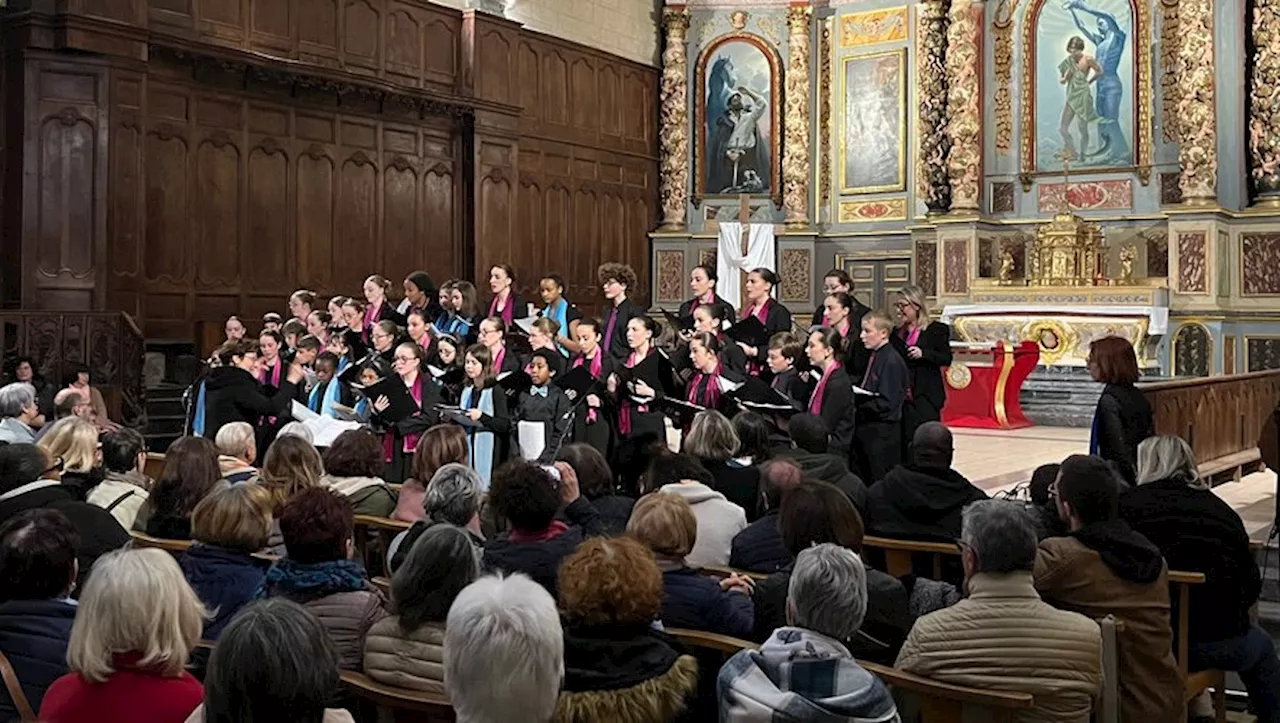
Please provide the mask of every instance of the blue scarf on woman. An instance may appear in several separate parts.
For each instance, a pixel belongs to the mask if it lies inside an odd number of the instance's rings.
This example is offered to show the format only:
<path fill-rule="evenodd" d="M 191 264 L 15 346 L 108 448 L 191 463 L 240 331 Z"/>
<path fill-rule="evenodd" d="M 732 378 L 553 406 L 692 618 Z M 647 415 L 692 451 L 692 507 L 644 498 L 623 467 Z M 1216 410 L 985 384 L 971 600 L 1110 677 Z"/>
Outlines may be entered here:
<path fill-rule="evenodd" d="M 561 297 L 555 304 L 546 306 L 542 312 L 542 316 L 556 321 L 559 326 L 559 336 L 569 337 L 569 325 L 567 319 L 567 311 L 569 307 L 568 301 Z M 568 357 L 570 352 L 556 341 L 558 349 L 562 355 Z"/>
<path fill-rule="evenodd" d="M 304 564 L 283 558 L 267 573 L 264 592 L 260 593 L 260 597 L 266 597 L 267 593 L 284 596 L 297 602 L 305 602 L 344 592 L 354 592 L 367 589 L 367 581 L 363 564 L 353 560 L 341 560 Z"/>

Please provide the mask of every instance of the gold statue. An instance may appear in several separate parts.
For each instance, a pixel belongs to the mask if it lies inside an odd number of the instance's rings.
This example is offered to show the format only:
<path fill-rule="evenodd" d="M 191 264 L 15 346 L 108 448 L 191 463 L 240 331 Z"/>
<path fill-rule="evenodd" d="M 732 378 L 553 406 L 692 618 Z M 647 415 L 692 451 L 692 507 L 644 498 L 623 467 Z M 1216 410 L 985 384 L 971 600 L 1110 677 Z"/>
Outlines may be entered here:
<path fill-rule="evenodd" d="M 1118 280 L 1121 285 L 1131 285 L 1133 282 L 1133 267 L 1137 252 L 1136 244 L 1129 244 L 1122 247 L 1119 254 L 1120 264 L 1120 276 Z"/>
<path fill-rule="evenodd" d="M 1001 262 L 1000 268 L 998 272 L 998 279 L 1000 284 L 1007 285 L 1011 283 L 1014 267 L 1014 258 L 1009 247 L 1005 246 L 1002 251 Z"/>

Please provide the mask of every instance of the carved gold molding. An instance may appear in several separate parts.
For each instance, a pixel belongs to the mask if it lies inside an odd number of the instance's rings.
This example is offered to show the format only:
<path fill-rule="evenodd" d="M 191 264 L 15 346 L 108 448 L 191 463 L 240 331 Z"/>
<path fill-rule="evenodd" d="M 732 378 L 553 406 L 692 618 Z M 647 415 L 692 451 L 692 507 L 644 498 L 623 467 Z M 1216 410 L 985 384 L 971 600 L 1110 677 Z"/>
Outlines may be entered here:
<path fill-rule="evenodd" d="M 810 22 L 812 7 L 790 7 L 787 18 L 789 31 L 789 64 L 785 81 L 784 155 L 783 162 L 783 198 L 786 224 L 793 227 L 809 225 L 807 204 L 811 171 L 809 94 L 810 88 Z"/>
<path fill-rule="evenodd" d="M 949 14 L 948 40 L 945 59 L 947 74 L 947 133 L 952 144 L 947 158 L 947 169 L 952 193 L 951 211 L 966 214 L 976 214 L 980 211 L 981 143 L 981 62 L 978 45 L 979 25 L 975 16 L 973 0 L 953 0 Z"/>
<path fill-rule="evenodd" d="M 667 36 L 663 57 L 663 70 L 661 78 L 661 163 L 660 196 L 663 218 L 659 231 L 666 232 L 685 230 L 690 160 L 689 145 L 688 90 L 688 62 L 686 48 L 686 35 L 690 21 L 689 12 L 683 8 L 667 8 L 663 15 Z"/>
<path fill-rule="evenodd" d="M 1251 155 L 1251 177 L 1258 204 L 1270 207 L 1280 206 L 1280 0 L 1254 0 L 1252 36 L 1255 48 L 1250 87 L 1250 103 L 1249 144 Z"/>
<path fill-rule="evenodd" d="M 1179 91 L 1177 114 L 1179 121 L 1179 159 L 1181 167 L 1180 186 L 1185 205 L 1215 205 L 1217 172 L 1213 24 L 1214 0 L 1180 0 L 1178 30 L 1179 50 L 1182 66 L 1178 79 Z"/>
<path fill-rule="evenodd" d="M 1013 123 L 1011 103 L 1011 88 L 1013 56 L 1013 33 L 1014 17 L 1020 0 L 1001 0 L 996 7 L 993 25 L 995 39 L 993 52 L 996 84 L 994 96 L 995 132 L 995 147 L 1000 154 L 1007 154 L 1011 147 Z"/>
<path fill-rule="evenodd" d="M 1165 142 L 1174 143 L 1178 138 L 1178 120 L 1177 113 L 1178 91 L 1178 82 L 1177 78 L 1181 65 L 1178 55 L 1178 0 L 1159 0 L 1160 20 L 1161 105 L 1162 109 L 1162 137 Z"/>
<path fill-rule="evenodd" d="M 947 37 L 947 22 L 946 7 L 943 0 L 923 0 L 917 6 L 916 54 L 917 74 L 917 116 L 916 191 L 918 198 L 924 201 L 930 213 L 941 213 L 949 210 L 951 197 L 946 163 L 950 143 L 946 134 L 947 88 L 945 57 Z"/>
<path fill-rule="evenodd" d="M 824 209 L 829 208 L 831 197 L 832 157 L 831 146 L 832 123 L 831 98 L 833 39 L 834 17 L 829 17 L 823 20 L 819 51 L 820 65 L 819 80 L 820 86 L 819 101 L 820 153 L 817 201 Z M 819 220 L 816 211 L 814 220 Z"/>

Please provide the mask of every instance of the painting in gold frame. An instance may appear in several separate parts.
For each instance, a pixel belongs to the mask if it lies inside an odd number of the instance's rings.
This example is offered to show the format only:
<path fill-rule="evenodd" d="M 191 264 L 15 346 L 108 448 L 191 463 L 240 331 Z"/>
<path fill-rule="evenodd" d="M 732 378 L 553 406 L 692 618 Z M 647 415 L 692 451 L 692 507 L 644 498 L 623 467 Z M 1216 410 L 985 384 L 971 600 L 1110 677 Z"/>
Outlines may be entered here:
<path fill-rule="evenodd" d="M 781 62 L 778 53 L 765 39 L 751 33 L 737 32 L 722 36 L 709 44 L 697 60 L 695 86 L 696 102 L 695 197 L 700 198 L 730 197 L 743 194 L 781 198 L 780 168 Z"/>
<path fill-rule="evenodd" d="M 840 162 L 841 194 L 846 195 L 900 191 L 905 190 L 906 174 L 906 48 L 893 51 L 849 56 L 842 59 L 841 97 L 843 101 L 840 138 Z"/>

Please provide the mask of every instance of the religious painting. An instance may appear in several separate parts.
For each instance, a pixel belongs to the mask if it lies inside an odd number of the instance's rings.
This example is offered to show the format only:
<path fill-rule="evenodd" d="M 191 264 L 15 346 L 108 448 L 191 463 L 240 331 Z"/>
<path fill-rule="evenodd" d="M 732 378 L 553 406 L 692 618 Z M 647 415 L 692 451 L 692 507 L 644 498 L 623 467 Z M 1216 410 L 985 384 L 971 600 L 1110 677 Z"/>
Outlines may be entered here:
<path fill-rule="evenodd" d="M 781 111 L 780 74 L 778 56 L 771 46 L 760 37 L 747 33 L 735 33 L 716 40 L 702 53 L 697 66 L 697 144 L 696 196 L 727 196 L 745 194 L 769 197 L 780 193 L 778 147 L 780 141 L 779 122 Z"/>
<path fill-rule="evenodd" d="M 845 195 L 905 190 L 905 137 L 906 129 L 905 78 L 906 50 L 901 49 L 896 51 L 848 57 L 844 59 L 841 96 L 844 103 L 840 148 L 841 192 Z"/>
<path fill-rule="evenodd" d="M 1024 55 L 1034 61 L 1024 69 L 1024 85 L 1031 97 L 1024 105 L 1024 145 L 1024 170 L 1038 172 L 1117 168 L 1130 169 L 1145 162 L 1143 148 L 1149 135 L 1149 120 L 1145 132 L 1137 111 L 1149 102 L 1149 91 L 1141 86 L 1140 68 L 1149 73 L 1149 61 L 1142 62 L 1149 43 L 1141 40 L 1146 30 L 1133 0 L 1044 0 L 1032 3 L 1024 21 Z"/>

